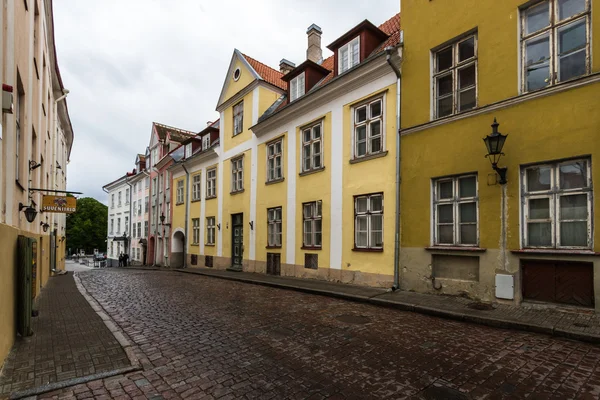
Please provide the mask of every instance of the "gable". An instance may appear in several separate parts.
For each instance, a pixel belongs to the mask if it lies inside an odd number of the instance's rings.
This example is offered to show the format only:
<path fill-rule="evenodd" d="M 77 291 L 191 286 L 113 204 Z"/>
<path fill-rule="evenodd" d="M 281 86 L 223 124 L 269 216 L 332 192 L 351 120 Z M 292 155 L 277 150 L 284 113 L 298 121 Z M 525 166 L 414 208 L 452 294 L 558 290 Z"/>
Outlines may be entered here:
<path fill-rule="evenodd" d="M 245 59 L 239 50 L 235 49 L 224 82 L 217 106 L 217 109 L 225 102 L 254 81 L 261 78 Z M 239 69 L 240 73 L 239 77 L 236 81 L 234 78 L 234 72 Z"/>

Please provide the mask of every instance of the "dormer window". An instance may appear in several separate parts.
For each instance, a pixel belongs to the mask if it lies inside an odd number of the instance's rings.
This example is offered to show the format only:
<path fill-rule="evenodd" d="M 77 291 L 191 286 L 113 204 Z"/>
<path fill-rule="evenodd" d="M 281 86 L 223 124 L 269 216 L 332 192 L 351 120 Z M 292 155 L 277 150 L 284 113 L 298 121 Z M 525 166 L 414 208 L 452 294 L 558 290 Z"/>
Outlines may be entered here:
<path fill-rule="evenodd" d="M 359 63 L 359 59 L 360 37 L 357 37 L 345 45 L 339 48 L 338 53 L 338 69 L 339 73 L 343 73 L 353 67 Z"/>
<path fill-rule="evenodd" d="M 290 100 L 293 101 L 305 94 L 305 73 L 303 72 L 299 75 L 290 81 Z"/>
<path fill-rule="evenodd" d="M 210 137 L 211 136 L 207 135 L 203 137 L 202 142 L 202 149 L 205 150 L 209 148 L 210 144 Z"/>
<path fill-rule="evenodd" d="M 191 156 L 192 154 L 192 143 L 189 143 L 185 145 L 185 158 L 187 158 Z"/>

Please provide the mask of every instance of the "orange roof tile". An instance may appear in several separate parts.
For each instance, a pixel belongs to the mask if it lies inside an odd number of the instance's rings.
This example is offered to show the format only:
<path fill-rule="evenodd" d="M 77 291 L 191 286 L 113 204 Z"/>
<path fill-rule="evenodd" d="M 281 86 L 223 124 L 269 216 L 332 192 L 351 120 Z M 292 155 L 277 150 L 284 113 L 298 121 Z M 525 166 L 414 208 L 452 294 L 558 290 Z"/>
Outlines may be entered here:
<path fill-rule="evenodd" d="M 255 71 L 257 72 L 262 79 L 271 84 L 283 90 L 287 90 L 287 83 L 282 80 L 281 79 L 283 75 L 282 73 L 244 54 L 242 54 Z"/>

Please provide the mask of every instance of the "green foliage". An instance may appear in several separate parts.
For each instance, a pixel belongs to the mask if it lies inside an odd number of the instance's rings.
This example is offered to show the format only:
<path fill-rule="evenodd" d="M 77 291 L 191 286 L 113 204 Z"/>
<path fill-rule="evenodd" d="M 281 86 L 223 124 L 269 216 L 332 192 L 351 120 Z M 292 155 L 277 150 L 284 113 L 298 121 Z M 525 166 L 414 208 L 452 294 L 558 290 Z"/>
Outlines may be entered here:
<path fill-rule="evenodd" d="M 66 247 L 73 253 L 78 249 L 85 249 L 86 254 L 91 254 L 95 248 L 102 252 L 106 251 L 107 224 L 108 212 L 108 207 L 94 199 L 89 197 L 77 199 L 77 212 L 67 215 L 66 220 Z"/>

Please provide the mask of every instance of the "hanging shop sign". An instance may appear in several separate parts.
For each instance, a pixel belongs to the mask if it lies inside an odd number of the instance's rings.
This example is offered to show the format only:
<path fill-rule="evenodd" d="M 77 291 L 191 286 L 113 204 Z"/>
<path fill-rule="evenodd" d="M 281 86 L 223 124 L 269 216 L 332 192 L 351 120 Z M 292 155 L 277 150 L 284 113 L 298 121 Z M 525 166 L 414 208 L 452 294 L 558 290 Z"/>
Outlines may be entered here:
<path fill-rule="evenodd" d="M 42 212 L 61 213 L 72 213 L 76 212 L 76 203 L 77 199 L 74 197 L 61 196 L 49 195 L 44 195 L 42 202 Z"/>

